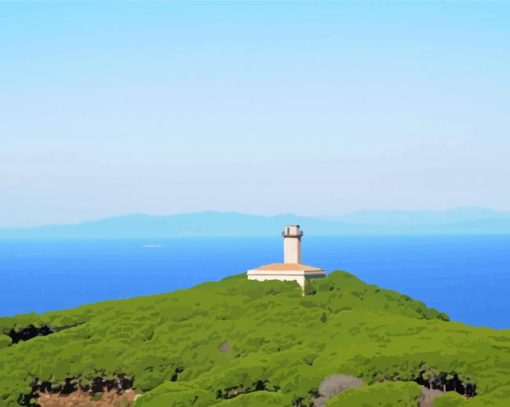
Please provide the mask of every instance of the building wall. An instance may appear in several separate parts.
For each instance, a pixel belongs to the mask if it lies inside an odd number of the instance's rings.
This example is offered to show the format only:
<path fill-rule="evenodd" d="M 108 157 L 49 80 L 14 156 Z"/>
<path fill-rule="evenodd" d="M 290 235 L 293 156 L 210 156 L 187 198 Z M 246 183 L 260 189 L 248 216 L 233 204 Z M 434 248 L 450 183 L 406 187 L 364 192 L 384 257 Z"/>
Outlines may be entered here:
<path fill-rule="evenodd" d="M 284 237 L 284 263 L 294 263 L 301 264 L 301 239 L 292 237 Z"/>
<path fill-rule="evenodd" d="M 248 279 L 250 280 L 265 281 L 269 280 L 290 281 L 295 281 L 300 285 L 303 290 L 305 286 L 305 280 L 306 280 L 305 276 L 285 275 L 248 275 Z"/>

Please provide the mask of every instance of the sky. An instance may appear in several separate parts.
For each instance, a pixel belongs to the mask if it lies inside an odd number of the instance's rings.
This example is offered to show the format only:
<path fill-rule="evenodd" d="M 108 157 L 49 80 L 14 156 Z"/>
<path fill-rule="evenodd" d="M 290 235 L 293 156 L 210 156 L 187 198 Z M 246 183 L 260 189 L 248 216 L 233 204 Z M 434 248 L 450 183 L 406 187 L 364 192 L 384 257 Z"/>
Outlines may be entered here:
<path fill-rule="evenodd" d="M 0 2 L 0 228 L 72 222 L 133 213 L 162 214 L 211 210 L 266 214 L 291 213 L 316 216 L 335 215 L 358 209 L 445 209 L 460 206 L 476 206 L 510 211 L 510 3 L 499 2 Z"/>

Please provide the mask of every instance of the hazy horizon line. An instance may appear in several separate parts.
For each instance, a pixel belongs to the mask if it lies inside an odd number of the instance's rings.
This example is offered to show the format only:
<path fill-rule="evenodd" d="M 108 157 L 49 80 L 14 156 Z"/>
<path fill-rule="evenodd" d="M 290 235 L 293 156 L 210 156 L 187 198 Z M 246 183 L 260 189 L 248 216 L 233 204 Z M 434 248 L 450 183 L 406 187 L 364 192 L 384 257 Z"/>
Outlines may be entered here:
<path fill-rule="evenodd" d="M 429 209 L 425 208 L 419 209 L 402 209 L 396 208 L 390 209 L 362 208 L 339 212 L 332 214 L 303 214 L 292 212 L 281 212 L 272 214 L 264 213 L 255 213 L 247 211 L 207 209 L 202 210 L 164 213 L 136 212 L 121 214 L 115 214 L 89 218 L 84 218 L 80 220 L 70 221 L 36 223 L 29 225 L 5 226 L 0 225 L 0 229 L 7 231 L 12 230 L 27 229 L 51 226 L 70 226 L 98 222 L 119 218 L 126 218 L 140 216 L 147 217 L 162 218 L 176 216 L 203 214 L 234 214 L 248 216 L 267 218 L 274 218 L 288 216 L 292 216 L 317 220 L 330 221 L 334 221 L 352 214 L 365 213 L 423 213 L 446 214 L 446 213 L 465 210 L 490 212 L 494 214 L 510 214 L 510 210 L 504 209 L 497 209 L 486 207 L 464 205 L 466 206 L 456 206 L 443 209 Z"/>

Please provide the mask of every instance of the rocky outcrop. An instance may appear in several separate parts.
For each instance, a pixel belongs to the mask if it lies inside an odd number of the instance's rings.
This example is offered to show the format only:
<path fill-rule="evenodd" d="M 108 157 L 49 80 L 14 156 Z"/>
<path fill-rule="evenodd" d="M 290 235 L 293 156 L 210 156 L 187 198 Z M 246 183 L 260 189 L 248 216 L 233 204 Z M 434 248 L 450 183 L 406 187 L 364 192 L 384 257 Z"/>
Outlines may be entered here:
<path fill-rule="evenodd" d="M 123 393 L 119 395 L 116 391 L 111 391 L 99 394 L 91 395 L 90 393 L 78 391 L 67 395 L 62 395 L 47 393 L 41 394 L 38 400 L 38 406 L 43 407 L 125 407 L 132 406 L 133 402 L 137 398 L 137 393 L 132 390 L 127 390 Z"/>
<path fill-rule="evenodd" d="M 443 395 L 444 393 L 440 390 L 431 389 L 424 387 L 422 391 L 422 393 L 419 400 L 419 407 L 433 407 L 435 399 Z"/>
<path fill-rule="evenodd" d="M 34 406 L 34 401 L 38 400 L 43 395 L 49 395 L 66 396 L 75 393 L 88 394 L 91 396 L 100 393 L 110 393 L 114 392 L 119 395 L 123 394 L 126 390 L 133 390 L 134 378 L 123 374 L 119 374 L 112 378 L 107 378 L 99 376 L 94 377 L 90 380 L 82 378 L 74 378 L 76 377 L 67 378 L 62 382 L 53 383 L 49 381 L 41 380 L 37 378 L 30 384 L 31 392 L 26 394 L 21 394 L 18 399 L 18 403 L 23 406 Z"/>
<path fill-rule="evenodd" d="M 325 378 L 321 383 L 318 390 L 319 395 L 314 401 L 314 407 L 325 407 L 326 401 L 334 396 L 345 390 L 359 387 L 364 384 L 363 380 L 353 376 L 343 375 L 333 375 Z"/>

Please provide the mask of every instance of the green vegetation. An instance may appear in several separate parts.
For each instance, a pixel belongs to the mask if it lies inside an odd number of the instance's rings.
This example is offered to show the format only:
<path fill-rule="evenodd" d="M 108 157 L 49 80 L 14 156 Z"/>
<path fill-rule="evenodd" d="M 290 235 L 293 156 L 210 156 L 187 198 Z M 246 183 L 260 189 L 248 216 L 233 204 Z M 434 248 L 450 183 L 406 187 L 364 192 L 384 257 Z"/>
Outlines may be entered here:
<path fill-rule="evenodd" d="M 354 389 L 350 389 L 343 392 L 328 401 L 326 407 L 349 407 L 372 406 L 377 406 L 392 407 L 396 406 L 403 407 L 417 407 L 422 389 L 418 384 L 411 382 L 385 382 Z"/>
<path fill-rule="evenodd" d="M 316 403 L 328 406 L 416 406 L 423 386 L 446 391 L 446 395 L 435 400 L 435 406 L 507 406 L 510 395 L 510 332 L 474 327 L 448 321 L 447 316 L 403 295 L 366 284 L 346 272 L 334 272 L 324 279 L 314 281 L 304 297 L 296 283 L 271 281 L 265 282 L 248 281 L 243 274 L 214 283 L 205 283 L 191 289 L 160 295 L 120 301 L 110 301 L 42 315 L 32 314 L 0 319 L 0 406 L 35 405 L 37 392 L 69 393 L 78 389 L 96 394 L 108 388 L 123 389 L 132 388 L 140 395 L 134 407 L 203 406 L 235 407 L 240 406 L 309 406 Z M 325 400 L 321 392 L 327 377 L 329 391 L 334 388 L 336 378 L 359 380 L 360 388 L 340 387 Z"/>

